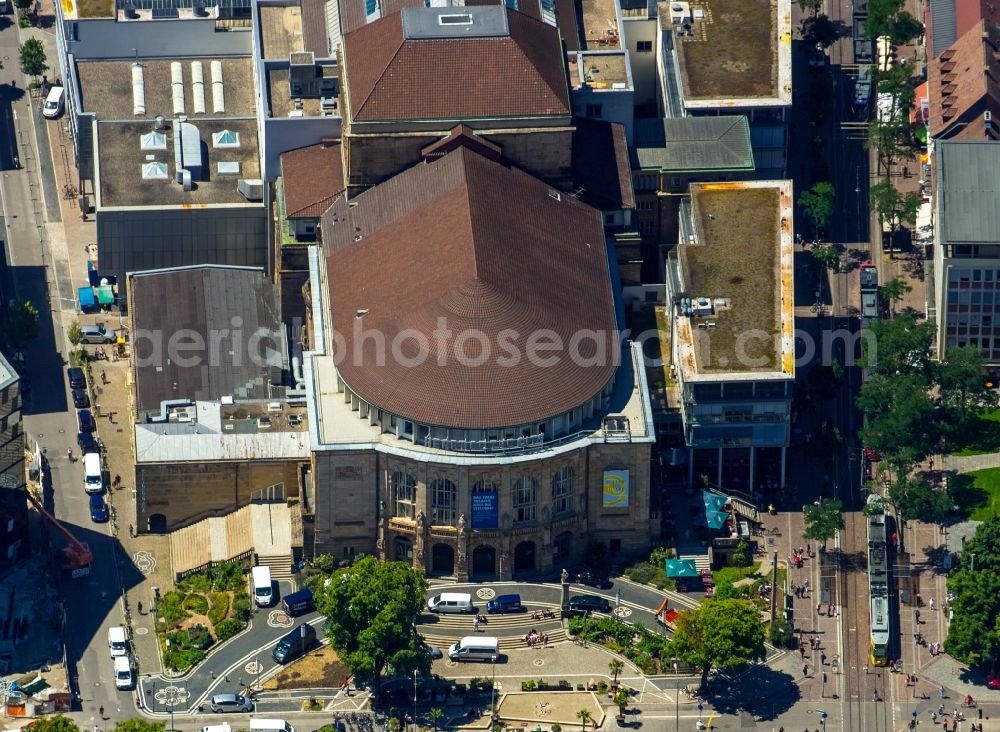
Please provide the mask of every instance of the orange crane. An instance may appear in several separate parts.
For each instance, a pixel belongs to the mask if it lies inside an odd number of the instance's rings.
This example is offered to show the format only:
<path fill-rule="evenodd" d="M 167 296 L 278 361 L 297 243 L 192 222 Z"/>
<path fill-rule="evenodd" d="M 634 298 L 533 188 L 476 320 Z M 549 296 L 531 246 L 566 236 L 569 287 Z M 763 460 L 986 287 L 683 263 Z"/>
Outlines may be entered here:
<path fill-rule="evenodd" d="M 90 571 L 90 566 L 93 556 L 87 545 L 81 542 L 50 513 L 42 505 L 29 491 L 24 491 L 34 506 L 70 543 L 61 550 L 64 557 L 63 568 L 71 573 L 74 578 L 88 575 Z"/>

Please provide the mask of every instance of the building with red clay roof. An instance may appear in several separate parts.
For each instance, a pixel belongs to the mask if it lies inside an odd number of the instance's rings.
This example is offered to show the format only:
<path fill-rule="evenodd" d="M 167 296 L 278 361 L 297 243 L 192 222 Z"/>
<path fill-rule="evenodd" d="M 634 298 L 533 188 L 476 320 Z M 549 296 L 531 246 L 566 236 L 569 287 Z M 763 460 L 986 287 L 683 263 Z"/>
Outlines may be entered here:
<path fill-rule="evenodd" d="M 282 240 L 287 243 L 316 241 L 316 228 L 323 213 L 345 192 L 340 140 L 328 140 L 318 144 L 300 148 L 283 153 L 280 157 L 281 174 L 276 184 L 276 189 Z"/>
<path fill-rule="evenodd" d="M 639 346 L 620 342 L 618 307 L 601 212 L 505 161 L 473 137 L 456 134 L 446 150 L 436 145 L 426 161 L 348 200 L 338 199 L 321 221 L 322 250 L 311 255 L 311 353 L 306 354 L 304 375 L 314 415 L 312 475 L 317 505 L 315 552 L 374 552 L 382 558 L 411 560 L 420 569 L 467 579 L 552 571 L 562 562 L 582 562 L 588 541 L 602 541 L 614 552 L 636 552 L 647 545 L 654 527 L 649 517 L 649 459 L 654 430 Z M 375 494 L 379 508 L 373 514 L 369 498 Z"/>
<path fill-rule="evenodd" d="M 405 8 L 346 34 L 343 47 L 343 132 L 348 190 L 353 193 L 386 180 L 421 160 L 421 149 L 439 139 L 442 131 L 462 123 L 503 149 L 505 155 L 520 167 L 554 185 L 569 187 L 572 182 L 572 115 L 560 31 L 538 19 L 497 4 L 454 8 Z"/>
<path fill-rule="evenodd" d="M 997 139 L 1000 108 L 1000 62 L 996 59 L 1000 50 L 1000 31 L 981 20 L 947 50 L 928 62 L 929 135 L 937 139 Z"/>

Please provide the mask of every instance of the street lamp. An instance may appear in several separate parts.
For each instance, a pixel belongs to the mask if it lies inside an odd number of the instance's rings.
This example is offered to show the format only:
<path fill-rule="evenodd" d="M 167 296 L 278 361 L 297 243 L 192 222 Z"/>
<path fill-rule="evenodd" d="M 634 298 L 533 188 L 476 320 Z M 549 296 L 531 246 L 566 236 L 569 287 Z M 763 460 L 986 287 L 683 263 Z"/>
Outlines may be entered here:
<path fill-rule="evenodd" d="M 259 657 L 258 656 L 256 660 L 257 682 L 257 690 L 260 691 L 261 689 L 260 678 L 262 667 Z"/>
<path fill-rule="evenodd" d="M 418 671 L 415 669 L 413 673 L 414 685 L 414 695 L 413 718 L 413 726 L 414 732 L 416 732 L 417 728 L 417 683 Z"/>
<path fill-rule="evenodd" d="M 678 661 L 676 658 L 672 660 L 672 665 L 675 672 L 675 730 L 679 732 L 679 666 Z"/>
<path fill-rule="evenodd" d="M 495 727 L 497 722 L 498 712 L 496 705 L 496 693 L 495 670 L 495 664 L 497 659 L 497 655 L 493 655 L 491 658 L 492 666 L 492 677 L 491 692 L 492 698 L 491 709 L 492 707 L 491 716 L 491 728 Z"/>

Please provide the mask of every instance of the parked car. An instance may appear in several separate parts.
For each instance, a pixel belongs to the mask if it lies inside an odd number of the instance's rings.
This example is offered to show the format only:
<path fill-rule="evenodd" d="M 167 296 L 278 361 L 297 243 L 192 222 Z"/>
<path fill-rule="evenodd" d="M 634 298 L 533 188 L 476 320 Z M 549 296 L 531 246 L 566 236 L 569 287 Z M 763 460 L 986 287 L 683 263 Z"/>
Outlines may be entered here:
<path fill-rule="evenodd" d="M 570 598 L 569 603 L 570 609 L 579 612 L 591 612 L 610 613 L 612 610 L 611 604 L 605 599 L 594 595 L 578 595 Z"/>
<path fill-rule="evenodd" d="M 109 515 L 106 503 L 102 494 L 91 494 L 89 497 L 90 512 L 92 521 L 98 523 L 103 523 L 108 521 Z"/>
<path fill-rule="evenodd" d="M 87 344 L 109 344 L 114 342 L 117 337 L 115 331 L 111 330 L 107 330 L 103 324 L 96 325 L 88 325 L 80 327 L 82 336 L 81 342 Z"/>
<path fill-rule="evenodd" d="M 99 447 L 92 433 L 88 432 L 79 432 L 77 436 L 77 442 L 82 454 L 95 453 L 99 453 Z"/>
<path fill-rule="evenodd" d="M 253 710 L 253 701 L 245 696 L 232 693 L 214 694 L 210 703 L 212 711 L 216 713 L 224 713 L 249 712 Z"/>
<path fill-rule="evenodd" d="M 89 397 L 85 389 L 72 389 L 72 398 L 74 405 L 77 409 L 83 409 L 89 407 L 90 405 Z"/>
<path fill-rule="evenodd" d="M 86 378 L 83 369 L 78 367 L 68 367 L 67 373 L 69 384 L 72 389 L 83 389 L 86 385 Z"/>
<path fill-rule="evenodd" d="M 82 409 L 77 412 L 78 424 L 78 431 L 89 433 L 94 432 L 96 428 L 95 422 L 93 416 L 90 411 L 86 409 Z"/>
<path fill-rule="evenodd" d="M 587 571 L 583 571 L 576 574 L 575 579 L 577 583 L 598 588 L 604 588 L 611 587 L 612 583 L 607 577 Z"/>
<path fill-rule="evenodd" d="M 443 658 L 443 652 L 440 647 L 428 645 L 427 649 L 430 656 L 434 660 Z"/>

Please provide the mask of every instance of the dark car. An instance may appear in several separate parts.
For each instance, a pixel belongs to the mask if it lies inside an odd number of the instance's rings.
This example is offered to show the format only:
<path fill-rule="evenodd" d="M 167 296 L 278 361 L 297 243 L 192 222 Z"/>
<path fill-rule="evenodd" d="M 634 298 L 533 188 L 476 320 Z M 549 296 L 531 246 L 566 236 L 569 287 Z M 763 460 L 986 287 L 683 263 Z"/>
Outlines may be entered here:
<path fill-rule="evenodd" d="M 569 602 L 569 606 L 571 610 L 579 612 L 598 612 L 608 614 L 612 611 L 611 605 L 606 599 L 592 595 L 578 595 L 570 598 Z"/>
<path fill-rule="evenodd" d="M 90 433 L 95 431 L 96 426 L 93 416 L 90 411 L 86 409 L 83 409 L 77 412 L 78 424 L 78 428 L 79 432 Z"/>
<path fill-rule="evenodd" d="M 599 588 L 607 588 L 612 586 L 611 581 L 605 576 L 593 573 L 589 571 L 584 571 L 576 574 L 575 579 L 576 583 Z"/>
<path fill-rule="evenodd" d="M 81 409 L 89 407 L 90 403 L 88 395 L 85 389 L 73 389 L 71 393 L 74 405 L 77 409 Z"/>
<path fill-rule="evenodd" d="M 83 369 L 78 367 L 71 367 L 67 369 L 67 373 L 70 387 L 73 389 L 83 389 L 86 385 L 86 379 Z"/>
<path fill-rule="evenodd" d="M 100 451 L 97 443 L 92 433 L 88 432 L 79 432 L 77 436 L 77 442 L 82 454 L 97 453 Z"/>
<path fill-rule="evenodd" d="M 443 658 L 443 653 L 440 647 L 428 645 L 427 649 L 430 656 L 434 660 Z"/>
<path fill-rule="evenodd" d="M 109 516 L 106 502 L 102 494 L 95 494 L 89 496 L 89 504 L 92 521 L 100 523 L 108 521 Z"/>
<path fill-rule="evenodd" d="M 231 693 L 215 694 L 211 699 L 210 705 L 213 712 L 218 713 L 229 713 L 250 712 L 253 708 L 253 701 L 250 699 L 241 695 Z"/>
<path fill-rule="evenodd" d="M 317 635 L 315 630 L 310 624 L 302 624 L 284 636 L 272 651 L 272 657 L 276 663 L 285 664 L 304 654 L 317 643 Z"/>

